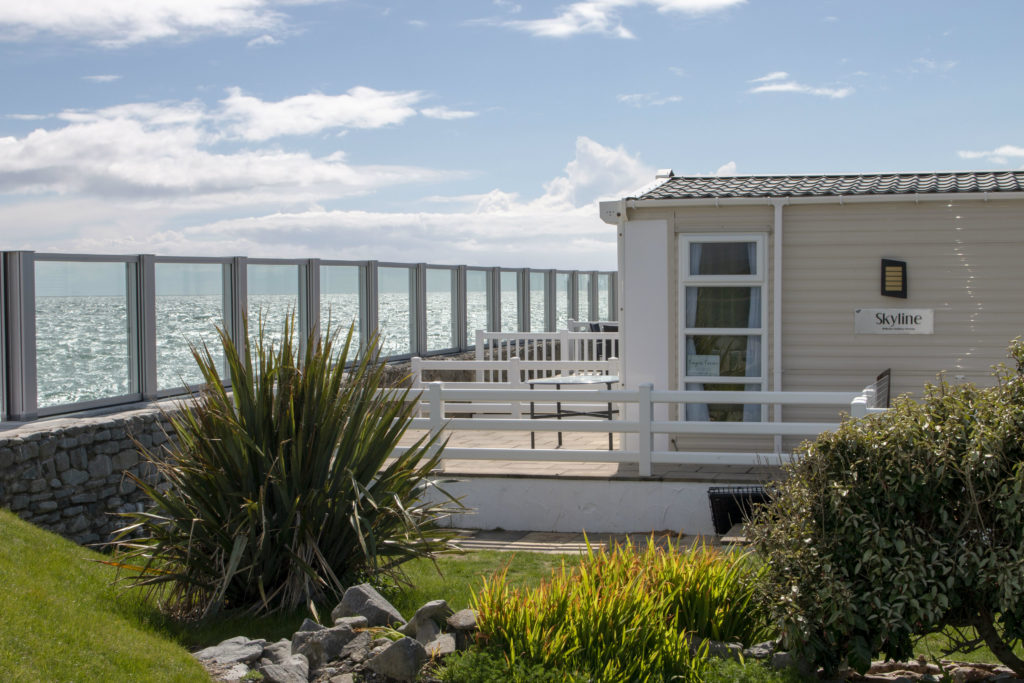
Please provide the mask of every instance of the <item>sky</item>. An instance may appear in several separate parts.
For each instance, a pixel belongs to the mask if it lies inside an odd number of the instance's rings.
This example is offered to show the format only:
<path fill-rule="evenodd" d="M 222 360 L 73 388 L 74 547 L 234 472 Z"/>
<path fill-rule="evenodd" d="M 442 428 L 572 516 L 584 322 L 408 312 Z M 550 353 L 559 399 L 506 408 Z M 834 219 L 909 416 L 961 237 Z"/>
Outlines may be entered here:
<path fill-rule="evenodd" d="M 677 175 L 795 174 L 1017 169 L 1024 167 L 1024 89 L 1015 52 L 1024 26 L 1024 3 L 1017 0 L 584 0 L 566 3 L 516 0 L 9 0 L 0 4 L 0 250 L 77 253 L 312 258 L 543 268 L 615 269 L 615 228 L 599 221 L 597 201 L 630 195 L 651 184 L 658 169 L 672 168 Z"/>

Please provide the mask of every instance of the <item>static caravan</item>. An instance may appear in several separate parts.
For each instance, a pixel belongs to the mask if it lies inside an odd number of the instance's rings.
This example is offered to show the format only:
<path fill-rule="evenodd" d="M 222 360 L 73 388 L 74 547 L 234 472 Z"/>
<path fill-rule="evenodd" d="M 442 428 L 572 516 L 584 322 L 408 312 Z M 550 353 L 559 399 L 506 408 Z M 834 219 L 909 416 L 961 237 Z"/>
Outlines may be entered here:
<path fill-rule="evenodd" d="M 665 170 L 651 188 L 620 200 L 601 203 L 601 219 L 618 227 L 619 298 L 622 339 L 621 372 L 627 389 L 646 383 L 668 390 L 859 391 L 889 369 L 892 394 L 917 393 L 942 372 L 948 380 L 989 383 L 991 365 L 1004 361 L 1007 343 L 1024 332 L 1024 172 L 720 177 L 678 177 Z M 736 403 L 696 404 L 665 409 L 667 419 L 738 421 L 830 418 L 813 406 L 785 408 L 785 418 L 737 398 Z M 674 441 L 675 450 L 710 448 L 769 451 L 771 446 L 735 436 Z"/>

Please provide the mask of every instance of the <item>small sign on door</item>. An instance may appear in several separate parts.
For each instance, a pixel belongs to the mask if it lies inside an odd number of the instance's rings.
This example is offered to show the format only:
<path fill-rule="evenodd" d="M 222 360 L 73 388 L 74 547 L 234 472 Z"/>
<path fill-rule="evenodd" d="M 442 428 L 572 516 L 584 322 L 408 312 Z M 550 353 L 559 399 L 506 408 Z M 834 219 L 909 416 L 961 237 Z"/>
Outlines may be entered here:
<path fill-rule="evenodd" d="M 688 355 L 686 372 L 687 376 L 718 376 L 720 371 L 720 357 L 717 355 Z"/>

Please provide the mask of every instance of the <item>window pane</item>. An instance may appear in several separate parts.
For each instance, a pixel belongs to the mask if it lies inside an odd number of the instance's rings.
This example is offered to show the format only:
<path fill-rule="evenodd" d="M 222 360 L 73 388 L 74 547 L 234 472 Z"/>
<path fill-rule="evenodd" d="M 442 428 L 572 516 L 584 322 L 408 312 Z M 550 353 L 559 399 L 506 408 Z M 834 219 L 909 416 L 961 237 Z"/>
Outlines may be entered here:
<path fill-rule="evenodd" d="M 686 339 L 686 376 L 761 377 L 761 339 L 759 335 L 688 335 Z"/>
<path fill-rule="evenodd" d="M 686 287 L 686 308 L 687 328 L 761 328 L 761 287 Z"/>
<path fill-rule="evenodd" d="M 599 320 L 612 320 L 611 309 L 611 298 L 610 294 L 611 282 L 611 275 L 606 273 L 604 274 L 598 274 L 598 316 Z"/>
<path fill-rule="evenodd" d="M 466 270 L 467 340 L 467 344 L 471 345 L 475 344 L 475 334 L 476 330 L 488 331 L 488 300 L 489 283 L 488 272 L 481 270 Z"/>
<path fill-rule="evenodd" d="M 225 266 L 218 264 L 158 263 L 154 266 L 155 278 L 157 375 L 158 389 L 162 390 L 203 383 L 203 378 L 192 355 L 190 344 L 200 348 L 205 344 L 215 359 L 223 356 L 221 342 L 216 327 L 225 327 L 224 302 L 224 286 Z"/>
<path fill-rule="evenodd" d="M 569 273 L 556 273 L 556 330 L 564 330 L 568 328 L 569 310 Z"/>
<path fill-rule="evenodd" d="M 427 350 L 449 349 L 457 346 L 454 310 L 456 273 L 453 269 L 426 268 L 426 298 Z"/>
<path fill-rule="evenodd" d="M 299 299 L 299 268 L 295 265 L 272 265 L 248 264 L 247 272 L 249 336 L 251 344 L 255 347 L 261 322 L 264 330 L 264 343 L 278 345 L 283 335 L 285 321 L 288 316 L 294 317 L 296 351 L 301 332 L 298 328 L 297 314 Z"/>
<path fill-rule="evenodd" d="M 412 284 L 412 269 L 405 267 L 378 267 L 378 322 L 380 331 L 382 354 L 384 356 L 408 354 L 412 352 L 411 328 L 412 316 L 411 298 Z"/>
<path fill-rule="evenodd" d="M 44 407 L 125 395 L 129 393 L 130 334 L 127 313 L 127 264 L 122 262 L 50 262 L 39 260 L 35 265 L 38 406 Z"/>
<path fill-rule="evenodd" d="M 757 422 L 761 421 L 762 408 L 760 404 L 686 404 L 686 419 L 690 421 L 716 421 Z M 687 391 L 757 391 L 761 388 L 759 384 L 711 384 L 689 383 L 685 385 Z"/>
<path fill-rule="evenodd" d="M 353 340 L 348 358 L 352 358 L 356 349 L 361 345 L 361 327 L 362 311 L 365 306 L 364 294 L 362 284 L 364 280 L 364 267 L 355 265 L 327 265 L 320 267 L 320 325 L 325 331 L 330 324 L 330 330 L 337 335 L 336 339 L 341 346 L 350 328 L 353 327 Z"/>
<path fill-rule="evenodd" d="M 515 272 L 501 272 L 500 276 L 501 296 L 501 332 L 515 332 L 519 331 L 518 317 L 519 309 L 518 289 L 519 273 Z"/>
<path fill-rule="evenodd" d="M 548 331 L 546 324 L 547 318 L 546 313 L 547 309 L 546 294 L 546 277 L 545 273 L 539 272 L 531 272 L 529 276 L 530 292 L 530 330 L 536 332 Z"/>
<path fill-rule="evenodd" d="M 583 321 L 587 321 L 591 320 L 590 307 L 590 287 L 591 275 L 588 273 L 578 273 L 577 278 L 577 286 L 578 320 Z"/>
<path fill-rule="evenodd" d="M 727 242 L 715 243 L 690 243 L 690 275 L 757 275 L 756 242 Z"/>

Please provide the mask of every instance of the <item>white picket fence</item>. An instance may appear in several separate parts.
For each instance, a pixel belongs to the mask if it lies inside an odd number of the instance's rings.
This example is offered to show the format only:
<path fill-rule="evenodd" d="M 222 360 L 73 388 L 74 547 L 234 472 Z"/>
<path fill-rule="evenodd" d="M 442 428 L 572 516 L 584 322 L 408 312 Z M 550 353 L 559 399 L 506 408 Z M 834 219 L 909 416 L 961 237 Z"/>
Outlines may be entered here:
<path fill-rule="evenodd" d="M 441 382 L 429 382 L 422 395 L 423 416 L 413 419 L 411 427 L 436 433 L 461 431 L 562 432 L 591 432 L 636 435 L 635 446 L 612 451 L 600 450 L 447 447 L 444 452 L 445 459 L 637 463 L 640 477 L 650 477 L 655 464 L 682 465 L 722 464 L 737 465 L 763 464 L 770 453 L 694 452 L 660 450 L 655 447 L 658 435 L 751 436 L 778 437 L 794 436 L 812 437 L 838 426 L 838 422 L 733 422 L 677 421 L 655 419 L 657 404 L 716 403 L 736 402 L 736 392 L 696 391 L 655 391 L 649 383 L 634 390 L 578 389 L 573 392 L 573 402 L 601 405 L 611 402 L 620 406 L 619 415 L 637 415 L 636 419 L 596 420 L 592 419 L 534 420 L 522 416 L 522 407 L 532 401 L 552 404 L 566 399 L 565 390 L 511 388 L 507 386 L 456 388 Z M 779 406 L 805 405 L 837 407 L 837 418 L 842 410 L 849 411 L 852 417 L 861 417 L 878 409 L 869 409 L 870 398 L 866 393 L 838 392 L 751 392 L 743 392 L 743 402 Z M 450 413 L 479 415 L 510 410 L 511 418 L 452 417 Z M 625 406 L 636 406 L 623 412 Z"/>

